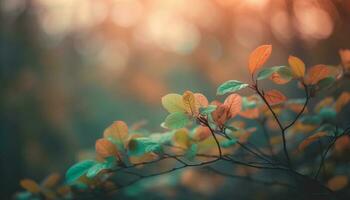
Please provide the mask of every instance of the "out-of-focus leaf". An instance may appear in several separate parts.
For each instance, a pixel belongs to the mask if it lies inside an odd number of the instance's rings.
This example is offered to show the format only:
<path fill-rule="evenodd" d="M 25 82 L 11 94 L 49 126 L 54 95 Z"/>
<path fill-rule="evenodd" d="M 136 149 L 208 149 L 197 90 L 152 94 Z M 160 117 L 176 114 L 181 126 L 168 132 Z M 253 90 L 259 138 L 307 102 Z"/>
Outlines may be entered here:
<path fill-rule="evenodd" d="M 350 92 L 343 92 L 338 98 L 335 103 L 335 108 L 337 112 L 340 112 L 343 107 L 347 104 L 349 103 L 350 99 Z"/>
<path fill-rule="evenodd" d="M 344 69 L 349 70 L 350 70 L 350 50 L 348 49 L 340 49 L 339 52 L 340 57 L 342 62 L 342 64 L 344 68 Z"/>
<path fill-rule="evenodd" d="M 206 139 L 211 136 L 211 132 L 209 128 L 204 126 L 200 126 L 196 128 L 193 133 L 191 138 L 196 141 L 202 141 Z"/>
<path fill-rule="evenodd" d="M 89 169 L 97 163 L 96 161 L 92 160 L 87 160 L 77 163 L 69 168 L 66 173 L 66 180 L 67 184 L 70 184 L 74 182 L 82 176 L 86 174 Z"/>
<path fill-rule="evenodd" d="M 312 67 L 308 70 L 307 75 L 305 81 L 306 84 L 313 85 L 317 84 L 319 81 L 329 76 L 330 75 L 330 71 L 329 67 L 325 65 L 320 64 Z"/>
<path fill-rule="evenodd" d="M 294 56 L 289 56 L 288 61 L 289 64 L 292 70 L 294 76 L 298 78 L 303 78 L 305 74 L 305 66 L 304 62 L 300 59 Z"/>
<path fill-rule="evenodd" d="M 274 105 L 282 103 L 286 101 L 288 99 L 279 91 L 274 89 L 266 92 L 265 92 L 264 96 L 267 101 L 270 105 Z"/>
<path fill-rule="evenodd" d="M 198 113 L 197 109 L 196 102 L 194 94 L 190 91 L 186 91 L 186 93 L 185 91 L 182 97 L 182 100 L 186 111 L 192 115 L 194 115 Z"/>
<path fill-rule="evenodd" d="M 115 121 L 115 122 L 106 129 L 105 128 L 104 134 L 104 138 L 112 137 L 114 139 L 120 142 L 122 142 L 126 140 L 128 136 L 128 127 L 126 123 L 122 121 Z"/>
<path fill-rule="evenodd" d="M 184 107 L 183 99 L 181 95 L 172 93 L 173 94 L 168 94 L 162 97 L 162 99 L 161 99 L 163 107 L 170 113 L 181 112 L 186 112 L 185 105 Z"/>
<path fill-rule="evenodd" d="M 322 120 L 320 116 L 316 115 L 305 115 L 301 117 L 300 118 L 300 122 L 304 124 L 307 124 L 316 125 L 320 124 Z"/>
<path fill-rule="evenodd" d="M 41 190 L 40 186 L 33 180 L 29 179 L 24 179 L 20 181 L 20 183 L 21 187 L 27 190 L 27 191 L 35 194 L 40 192 Z"/>
<path fill-rule="evenodd" d="M 187 149 L 190 145 L 191 143 L 189 135 L 188 130 L 184 129 L 179 129 L 181 130 L 177 130 L 174 135 L 173 138 L 175 145 L 180 147 L 184 149 Z"/>
<path fill-rule="evenodd" d="M 229 80 L 222 84 L 217 88 L 217 95 L 223 95 L 228 93 L 232 93 L 240 90 L 249 86 L 249 84 L 243 83 L 239 81 L 235 80 Z"/>
<path fill-rule="evenodd" d="M 322 108 L 326 107 L 330 107 L 334 104 L 334 100 L 333 97 L 329 97 L 325 98 L 315 105 L 317 106 L 314 107 L 314 111 L 318 113 L 319 113 Z"/>
<path fill-rule="evenodd" d="M 93 178 L 101 172 L 102 170 L 111 169 L 116 166 L 115 165 L 116 161 L 114 157 L 109 157 L 105 162 L 101 163 L 97 163 L 90 168 L 89 169 L 87 172 L 86 176 L 89 178 Z"/>
<path fill-rule="evenodd" d="M 327 77 L 319 81 L 317 85 L 318 89 L 318 90 L 322 90 L 327 88 L 331 86 L 335 81 L 335 78 L 333 77 Z"/>
<path fill-rule="evenodd" d="M 237 143 L 237 139 L 233 138 L 230 138 L 232 139 L 222 141 L 220 142 L 220 146 L 224 148 L 228 148 L 232 146 Z"/>
<path fill-rule="evenodd" d="M 187 149 L 187 150 L 185 154 L 185 158 L 187 158 L 189 160 L 193 160 L 195 157 L 197 153 L 198 149 L 198 145 L 194 143 Z"/>
<path fill-rule="evenodd" d="M 228 106 L 230 115 L 230 119 L 231 118 L 235 116 L 241 111 L 242 105 L 242 97 L 240 95 L 236 94 L 231 94 L 225 99 L 224 104 Z"/>
<path fill-rule="evenodd" d="M 291 70 L 289 67 L 284 67 L 282 68 L 281 68 L 277 71 L 272 73 L 271 77 L 270 75 L 270 80 L 277 84 L 285 84 L 289 82 L 293 77 Z"/>
<path fill-rule="evenodd" d="M 337 175 L 330 179 L 327 183 L 327 187 L 333 191 L 337 191 L 342 189 L 346 187 L 347 186 L 349 181 L 347 176 L 343 175 Z"/>
<path fill-rule="evenodd" d="M 200 108 L 199 111 L 202 115 L 208 115 L 212 113 L 212 112 L 216 110 L 217 106 L 215 105 L 208 105 L 210 106 Z"/>
<path fill-rule="evenodd" d="M 251 75 L 252 75 L 259 69 L 263 66 L 270 56 L 272 51 L 272 46 L 270 45 L 262 45 L 258 47 L 250 54 L 248 64 L 248 68 Z"/>
<path fill-rule="evenodd" d="M 257 76 L 257 80 L 262 80 L 270 77 L 273 73 L 278 71 L 282 68 L 286 68 L 286 66 L 276 66 L 268 68 L 267 68 L 260 71 Z"/>
<path fill-rule="evenodd" d="M 308 137 L 300 143 L 298 148 L 300 152 L 301 151 L 302 151 L 308 146 L 315 141 L 316 141 L 323 137 L 327 136 L 326 132 L 317 132 L 317 133 Z"/>
<path fill-rule="evenodd" d="M 105 158 L 107 157 L 116 155 L 118 152 L 115 145 L 110 141 L 107 139 L 103 138 L 96 140 L 95 147 L 96 153 L 100 155 L 101 157 Z"/>
<path fill-rule="evenodd" d="M 333 108 L 329 107 L 324 107 L 326 108 L 322 108 L 319 113 L 322 119 L 325 120 L 331 120 L 335 119 L 337 113 L 336 112 Z"/>
<path fill-rule="evenodd" d="M 144 137 L 140 137 L 138 138 L 134 138 L 129 141 L 128 146 L 128 150 L 129 155 L 134 156 L 139 156 L 143 155 L 147 153 L 152 153 L 150 152 L 158 153 L 162 151 L 160 144 L 154 141 L 149 138 Z"/>
<path fill-rule="evenodd" d="M 58 173 L 53 173 L 46 178 L 45 179 L 41 184 L 43 187 L 47 188 L 51 188 L 57 185 L 61 178 L 60 174 Z"/>
<path fill-rule="evenodd" d="M 188 116 L 184 113 L 178 112 L 174 112 L 176 113 L 171 113 L 166 117 L 165 121 L 165 125 L 167 128 L 174 129 L 179 129 L 185 127 L 189 122 L 190 121 Z"/>

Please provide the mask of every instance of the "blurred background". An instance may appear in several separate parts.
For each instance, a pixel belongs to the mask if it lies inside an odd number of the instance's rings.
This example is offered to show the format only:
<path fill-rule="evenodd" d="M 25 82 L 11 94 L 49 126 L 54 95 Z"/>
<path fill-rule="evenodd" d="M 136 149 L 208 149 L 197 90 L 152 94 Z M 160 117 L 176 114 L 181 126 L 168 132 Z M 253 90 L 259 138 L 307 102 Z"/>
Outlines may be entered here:
<path fill-rule="evenodd" d="M 302 58 L 308 66 L 321 63 L 326 64 L 339 64 L 338 49 L 350 47 L 350 0 L 160 0 L 1 0 L 0 5 L 1 11 L 0 48 L 0 107 L 0 111 L 1 199 L 7 199 L 20 189 L 18 183 L 20 179 L 31 178 L 39 181 L 52 172 L 63 172 L 82 154 L 81 150 L 92 149 L 96 139 L 102 135 L 103 130 L 115 120 L 123 120 L 131 124 L 146 120 L 146 127 L 155 131 L 161 130 L 160 125 L 166 115 L 165 110 L 161 108 L 160 98 L 170 92 L 181 93 L 187 89 L 203 93 L 213 101 L 217 85 L 229 79 L 248 81 L 247 60 L 250 52 L 256 47 L 262 44 L 273 44 L 273 52 L 267 66 L 286 64 L 289 53 Z M 204 186 L 203 192 L 209 192 Z"/>

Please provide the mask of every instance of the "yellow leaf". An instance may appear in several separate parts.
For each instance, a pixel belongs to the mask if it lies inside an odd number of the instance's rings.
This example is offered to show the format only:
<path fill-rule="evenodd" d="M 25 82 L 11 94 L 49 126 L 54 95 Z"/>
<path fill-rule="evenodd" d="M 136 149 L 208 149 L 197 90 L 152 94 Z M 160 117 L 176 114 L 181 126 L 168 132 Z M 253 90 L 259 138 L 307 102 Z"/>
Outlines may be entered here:
<path fill-rule="evenodd" d="M 183 102 L 182 97 L 181 95 L 172 93 L 173 94 L 168 94 L 162 97 L 162 104 L 165 109 L 170 113 L 179 112 L 186 112 L 186 110 Z"/>
<path fill-rule="evenodd" d="M 241 111 L 242 105 L 242 97 L 240 95 L 236 94 L 231 94 L 225 99 L 224 104 L 225 105 L 227 105 L 229 109 L 229 117 L 231 118 L 235 116 Z"/>
<path fill-rule="evenodd" d="M 266 92 L 265 92 L 264 96 L 267 101 L 270 105 L 274 105 L 279 104 L 287 100 L 287 98 L 279 91 L 274 89 Z"/>
<path fill-rule="evenodd" d="M 304 140 L 303 139 L 302 143 L 300 143 L 298 148 L 300 152 L 301 151 L 305 149 L 305 148 L 315 141 L 318 140 L 323 137 L 327 135 L 326 132 L 319 132 L 315 134 L 310 136 Z"/>
<path fill-rule="evenodd" d="M 189 137 L 188 130 L 186 129 L 179 129 L 181 130 L 177 130 L 173 137 L 174 142 L 176 145 L 177 146 L 183 148 L 185 151 L 191 144 L 191 142 Z"/>
<path fill-rule="evenodd" d="M 20 181 L 20 183 L 21 187 L 32 193 L 39 193 L 41 190 L 40 186 L 34 181 L 30 179 L 24 179 Z"/>
<path fill-rule="evenodd" d="M 304 77 L 305 73 L 305 66 L 304 62 L 300 59 L 296 57 L 293 56 L 289 56 L 288 61 L 289 64 L 295 77 L 300 78 Z"/>
<path fill-rule="evenodd" d="M 270 45 L 262 45 L 258 47 L 250 54 L 249 58 L 248 67 L 248 68 L 251 75 L 253 75 L 256 71 L 262 67 L 270 56 L 272 51 L 272 46 Z"/>
<path fill-rule="evenodd" d="M 196 108 L 195 96 L 194 95 L 191 91 L 187 91 L 185 92 L 184 93 L 182 97 L 183 103 L 183 104 L 185 108 L 186 112 L 192 115 L 194 115 L 198 114 L 198 110 Z"/>
<path fill-rule="evenodd" d="M 335 104 L 335 108 L 337 112 L 340 112 L 344 105 L 345 106 L 348 102 L 349 104 L 350 98 L 350 92 L 343 92 L 338 98 Z"/>
<path fill-rule="evenodd" d="M 348 177 L 344 175 L 340 175 L 336 176 L 330 179 L 327 184 L 328 188 L 332 190 L 333 191 L 337 191 L 342 189 L 348 185 Z"/>
<path fill-rule="evenodd" d="M 108 140 L 104 138 L 100 139 L 98 139 L 95 144 L 95 149 L 97 154 L 98 153 L 101 157 L 105 158 L 111 156 L 113 156 L 117 154 L 117 150 L 115 145 L 111 142 Z"/>
<path fill-rule="evenodd" d="M 126 123 L 122 121 L 115 121 L 115 122 L 106 129 L 105 128 L 104 134 L 104 138 L 112 137 L 113 138 L 119 141 L 123 142 L 127 139 L 128 135 L 128 127 Z"/>

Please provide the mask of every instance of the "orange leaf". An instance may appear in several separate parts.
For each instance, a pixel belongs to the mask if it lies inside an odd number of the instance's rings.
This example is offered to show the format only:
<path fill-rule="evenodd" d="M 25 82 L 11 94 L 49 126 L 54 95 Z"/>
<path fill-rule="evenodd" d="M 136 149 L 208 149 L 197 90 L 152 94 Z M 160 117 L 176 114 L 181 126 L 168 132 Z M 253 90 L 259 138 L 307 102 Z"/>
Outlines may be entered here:
<path fill-rule="evenodd" d="M 340 57 L 342 62 L 342 64 L 344 68 L 344 69 L 349 70 L 350 70 L 350 50 L 348 49 L 340 49 L 339 52 Z"/>
<path fill-rule="evenodd" d="M 308 70 L 307 76 L 305 82 L 307 84 L 313 85 L 316 84 L 321 80 L 329 76 L 331 72 L 331 71 L 328 66 L 320 64 L 312 67 Z"/>
<path fill-rule="evenodd" d="M 287 99 L 280 91 L 273 89 L 275 90 L 272 90 L 265 92 L 264 96 L 267 101 L 270 105 L 274 105 L 279 104 L 287 100 Z"/>
<path fill-rule="evenodd" d="M 222 126 L 230 117 L 229 109 L 228 105 L 223 104 L 219 104 L 216 109 L 216 110 L 212 112 L 212 116 L 214 121 L 216 122 L 218 126 Z"/>
<path fill-rule="evenodd" d="M 61 177 L 60 174 L 56 173 L 54 173 L 50 175 L 40 184 L 44 187 L 47 188 L 51 188 L 57 185 Z"/>
<path fill-rule="evenodd" d="M 196 141 L 202 141 L 209 137 L 210 135 L 211 137 L 211 132 L 209 128 L 207 127 L 201 126 L 196 129 L 194 134 L 193 137 Z"/>
<path fill-rule="evenodd" d="M 234 117 L 235 116 L 241 111 L 242 105 L 242 97 L 240 95 L 236 94 L 231 94 L 225 99 L 224 104 L 225 105 L 227 105 L 229 109 L 230 118 Z"/>
<path fill-rule="evenodd" d="M 348 102 L 349 104 L 350 98 L 350 92 L 343 92 L 338 98 L 335 104 L 335 108 L 337 112 L 340 112 L 344 105 L 345 106 Z"/>
<path fill-rule="evenodd" d="M 32 193 L 39 193 L 41 190 L 39 185 L 34 181 L 30 179 L 24 179 L 20 181 L 20 183 L 21 187 Z"/>
<path fill-rule="evenodd" d="M 262 67 L 270 56 L 272 51 L 272 45 L 262 45 L 257 48 L 251 53 L 249 57 L 248 68 L 251 75 L 253 75 L 258 69 Z"/>
<path fill-rule="evenodd" d="M 98 154 L 104 158 L 111 156 L 113 156 L 117 154 L 117 150 L 115 145 L 111 142 L 108 140 L 104 138 L 100 139 L 98 139 L 95 144 L 95 149 Z"/>
<path fill-rule="evenodd" d="M 198 111 L 196 109 L 196 102 L 194 94 L 190 91 L 185 91 L 182 97 L 183 102 L 185 109 L 187 112 L 188 113 L 194 115 L 198 113 Z"/>
<path fill-rule="evenodd" d="M 305 148 L 315 141 L 327 135 L 326 132 L 319 132 L 315 134 L 310 136 L 304 140 L 300 143 L 298 148 L 300 152 L 301 151 L 305 149 Z"/>
<path fill-rule="evenodd" d="M 255 119 L 259 117 L 259 112 L 258 108 L 255 108 L 246 110 L 240 112 L 239 115 L 245 118 L 251 119 Z"/>
<path fill-rule="evenodd" d="M 195 93 L 194 95 L 196 102 L 196 106 L 198 110 L 201 107 L 207 107 L 209 104 L 207 99 L 203 94 L 199 93 Z"/>
<path fill-rule="evenodd" d="M 272 81 L 277 84 L 282 84 L 280 85 L 288 83 L 291 79 L 289 78 L 285 78 L 282 76 L 277 72 L 273 72 L 271 76 L 268 78 Z"/>
<path fill-rule="evenodd" d="M 115 121 L 115 122 L 106 129 L 105 128 L 104 134 L 104 138 L 110 137 L 110 136 L 115 139 L 122 142 L 126 140 L 128 135 L 128 127 L 126 123 L 122 121 Z"/>
<path fill-rule="evenodd" d="M 333 191 L 337 191 L 342 189 L 347 186 L 348 182 L 348 177 L 344 175 L 339 175 L 337 176 L 336 176 L 330 179 L 327 184 L 328 188 L 332 190 Z"/>

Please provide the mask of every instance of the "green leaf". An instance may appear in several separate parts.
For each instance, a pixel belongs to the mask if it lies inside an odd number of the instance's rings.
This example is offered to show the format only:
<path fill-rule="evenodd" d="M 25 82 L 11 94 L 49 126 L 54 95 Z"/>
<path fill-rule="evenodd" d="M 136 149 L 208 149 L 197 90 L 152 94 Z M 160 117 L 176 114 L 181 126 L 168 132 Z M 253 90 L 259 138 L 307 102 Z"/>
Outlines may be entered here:
<path fill-rule="evenodd" d="M 111 157 L 106 158 L 106 161 L 102 163 L 97 163 L 90 168 L 87 172 L 86 176 L 89 178 L 93 178 L 103 170 L 110 169 L 114 168 L 116 164 L 116 158 L 111 156 Z"/>
<path fill-rule="evenodd" d="M 224 148 L 228 148 L 237 143 L 237 139 L 233 138 L 229 140 L 227 140 L 220 142 L 220 146 Z"/>
<path fill-rule="evenodd" d="M 242 110 L 246 110 L 256 108 L 257 104 L 255 101 L 249 101 L 247 97 L 242 97 Z"/>
<path fill-rule="evenodd" d="M 331 120 L 335 119 L 337 113 L 336 113 L 335 109 L 334 109 L 330 107 L 324 107 L 326 108 L 322 108 L 319 112 L 319 114 L 323 120 Z"/>
<path fill-rule="evenodd" d="M 232 93 L 240 90 L 249 86 L 249 84 L 243 83 L 239 81 L 235 80 L 230 80 L 220 85 L 217 89 L 217 95 L 223 95 L 227 93 Z"/>
<path fill-rule="evenodd" d="M 128 145 L 129 149 L 129 155 L 134 156 L 140 156 L 146 153 L 155 152 L 161 152 L 162 150 L 162 149 L 159 143 L 156 142 L 149 138 L 143 137 L 138 137 L 140 138 L 135 138 L 131 139 Z"/>
<path fill-rule="evenodd" d="M 328 78 L 325 78 L 321 80 L 317 83 L 318 89 L 321 90 L 325 89 L 329 87 L 335 82 L 335 78 L 331 77 L 326 77 Z"/>
<path fill-rule="evenodd" d="M 257 80 L 261 80 L 265 79 L 269 77 L 275 72 L 279 70 L 281 68 L 286 66 L 273 66 L 275 67 L 266 68 L 260 71 L 258 75 L 257 76 Z"/>
<path fill-rule="evenodd" d="M 176 112 L 168 115 L 165 120 L 165 124 L 164 125 L 168 128 L 173 129 L 177 129 L 185 127 L 189 122 L 190 121 L 188 116 L 184 113 L 180 112 Z"/>
<path fill-rule="evenodd" d="M 185 154 L 185 157 L 189 160 L 193 160 L 197 154 L 198 149 L 198 145 L 194 143 L 189 147 L 191 148 L 188 148 Z"/>
<path fill-rule="evenodd" d="M 233 126 L 225 126 L 227 129 L 233 132 L 240 130 L 239 129 Z"/>
<path fill-rule="evenodd" d="M 210 105 L 207 107 L 203 107 L 199 108 L 199 112 L 203 115 L 208 115 L 212 113 L 212 112 L 216 110 L 217 106 L 215 105 Z"/>
<path fill-rule="evenodd" d="M 85 174 L 86 174 L 89 169 L 97 163 L 96 161 L 92 160 L 87 160 L 77 163 L 68 169 L 66 173 L 66 180 L 67 184 L 73 183 L 75 181 Z"/>
<path fill-rule="evenodd" d="M 304 117 L 303 115 L 300 119 L 301 122 L 305 124 L 317 125 L 321 123 L 322 120 L 320 116 L 314 115 L 315 116 L 306 115 Z"/>

